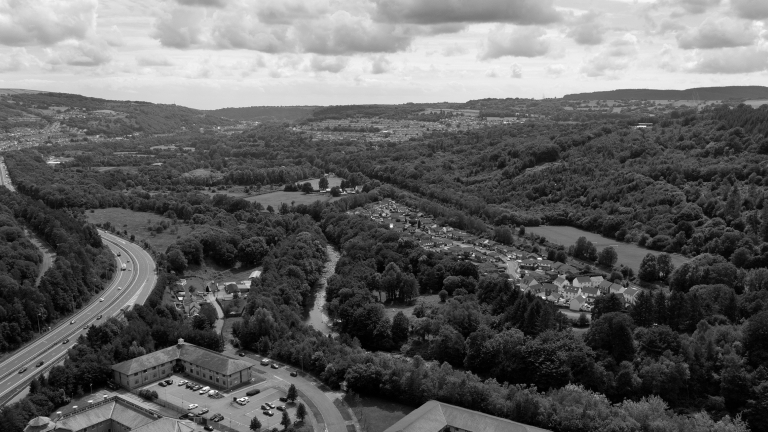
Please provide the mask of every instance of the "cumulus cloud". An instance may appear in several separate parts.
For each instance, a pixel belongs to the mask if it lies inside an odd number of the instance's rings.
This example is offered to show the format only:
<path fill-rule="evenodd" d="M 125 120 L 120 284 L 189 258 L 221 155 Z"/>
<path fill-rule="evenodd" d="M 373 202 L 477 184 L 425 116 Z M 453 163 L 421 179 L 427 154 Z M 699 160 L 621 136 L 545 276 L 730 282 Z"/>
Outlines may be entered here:
<path fill-rule="evenodd" d="M 683 49 L 711 49 L 747 46 L 753 44 L 758 34 L 752 27 L 751 23 L 727 19 L 723 19 L 716 22 L 708 20 L 704 21 L 699 27 L 688 30 L 677 35 L 678 46 Z"/>
<path fill-rule="evenodd" d="M 551 76 L 556 76 L 556 77 L 561 75 L 566 71 L 566 67 L 564 65 L 560 64 L 556 64 L 552 65 L 548 65 L 546 69 L 546 73 Z"/>
<path fill-rule="evenodd" d="M 488 34 L 484 52 L 481 55 L 481 59 L 493 59 L 505 56 L 526 57 L 536 57 L 545 55 L 549 51 L 550 45 L 548 41 L 544 38 L 546 31 L 537 27 L 514 27 L 511 32 L 506 31 L 501 27 L 497 27 Z"/>
<path fill-rule="evenodd" d="M 271 1 L 260 5 L 256 14 L 260 22 L 267 24 L 290 24 L 298 20 L 305 19 L 311 19 L 315 17 L 323 15 L 329 12 L 329 7 L 324 1 L 318 0 L 311 1 L 293 0 L 283 0 L 279 1 Z"/>
<path fill-rule="evenodd" d="M 637 52 L 637 38 L 630 34 L 626 34 L 624 37 L 615 40 L 610 43 L 599 53 L 587 60 L 582 66 L 580 71 L 587 76 L 592 77 L 606 76 L 613 77 L 620 71 L 628 68 Z"/>
<path fill-rule="evenodd" d="M 114 25 L 103 31 L 99 31 L 99 37 L 103 39 L 109 46 L 116 47 L 123 46 L 124 44 L 123 38 L 121 32 L 117 26 Z"/>
<path fill-rule="evenodd" d="M 516 64 L 516 63 L 511 66 L 511 74 L 512 78 L 516 78 L 517 79 L 522 78 L 522 70 L 520 66 L 520 65 Z"/>
<path fill-rule="evenodd" d="M 25 48 L 14 48 L 7 52 L 3 52 L 0 56 L 0 72 L 12 72 L 24 70 L 33 65 L 39 65 L 39 60 L 27 52 Z"/>
<path fill-rule="evenodd" d="M 323 72 L 338 73 L 345 69 L 348 63 L 348 59 L 343 57 L 329 57 L 314 55 L 310 61 L 310 68 L 316 72 Z"/>
<path fill-rule="evenodd" d="M 522 25 L 545 24 L 556 22 L 561 19 L 559 12 L 554 8 L 552 0 L 475 0 L 471 1 L 459 0 L 374 0 L 376 7 L 376 18 L 381 21 L 400 23 L 420 24 L 502 22 Z"/>
<path fill-rule="evenodd" d="M 735 74 L 759 72 L 768 70 L 768 51 L 754 47 L 741 47 L 704 52 L 693 64 L 689 65 L 688 69 L 690 72 L 714 74 Z"/>
<path fill-rule="evenodd" d="M 457 44 L 453 44 L 446 46 L 442 51 L 443 56 L 452 56 L 463 55 L 468 52 L 468 48 L 465 46 Z"/>
<path fill-rule="evenodd" d="M 573 38 L 575 42 L 581 45 L 597 45 L 603 42 L 604 29 L 597 19 L 600 15 L 600 14 L 591 11 L 574 19 L 567 33 L 569 37 Z"/>
<path fill-rule="evenodd" d="M 201 35 L 203 31 L 202 22 L 206 13 L 202 10 L 182 7 L 176 8 L 161 16 L 155 23 L 155 28 L 152 36 L 158 40 L 164 46 L 182 49 L 189 48 L 201 42 Z"/>
<path fill-rule="evenodd" d="M 321 20 L 314 21 L 311 26 L 296 27 L 297 35 L 302 51 L 312 53 L 331 55 L 339 55 L 359 53 L 391 53 L 405 50 L 411 43 L 415 35 L 407 29 L 400 28 L 394 25 L 385 23 L 377 23 L 354 16 L 345 11 L 339 11 Z"/>
<path fill-rule="evenodd" d="M 226 0 L 177 0 L 178 4 L 189 6 L 197 6 L 208 7 L 223 8 L 226 4 Z"/>
<path fill-rule="evenodd" d="M 48 50 L 48 58 L 47 63 L 53 66 L 59 66 L 63 65 L 91 67 L 103 65 L 110 62 L 113 56 L 113 51 L 105 41 L 101 40 L 83 40 L 85 41 L 66 42 Z"/>
<path fill-rule="evenodd" d="M 700 14 L 706 12 L 710 8 L 719 5 L 721 2 L 721 0 L 673 0 L 669 3 L 681 7 L 684 11 L 690 14 Z"/>
<path fill-rule="evenodd" d="M 745 19 L 754 20 L 768 19 L 768 3 L 764 0 L 730 0 L 731 7 L 736 13 L 740 17 Z"/>
<path fill-rule="evenodd" d="M 374 58 L 372 62 L 371 69 L 371 73 L 376 74 L 381 74 L 389 72 L 391 65 L 389 60 L 383 55 L 379 55 Z"/>
<path fill-rule="evenodd" d="M 97 0 L 69 0 L 65 1 L 47 0 L 0 0 L 0 44 L 14 46 L 52 45 L 70 39 L 83 39 L 96 25 Z"/>
<path fill-rule="evenodd" d="M 137 56 L 136 61 L 137 65 L 145 67 L 166 67 L 175 65 L 171 61 L 166 58 L 160 58 L 156 56 Z"/>

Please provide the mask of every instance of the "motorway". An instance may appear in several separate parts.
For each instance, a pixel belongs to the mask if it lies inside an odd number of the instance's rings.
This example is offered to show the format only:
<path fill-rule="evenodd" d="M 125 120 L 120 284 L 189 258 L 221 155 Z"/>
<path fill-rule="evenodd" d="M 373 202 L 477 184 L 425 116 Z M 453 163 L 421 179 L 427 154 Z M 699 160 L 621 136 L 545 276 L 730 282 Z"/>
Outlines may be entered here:
<path fill-rule="evenodd" d="M 8 175 L 7 169 L 4 162 L 4 158 L 0 157 L 0 187 L 3 186 L 7 187 L 10 191 L 15 191 L 15 189 L 11 183 L 10 178 Z"/>
<path fill-rule="evenodd" d="M 155 285 L 156 279 L 155 263 L 150 255 L 139 246 L 130 242 L 100 230 L 99 232 L 106 244 L 117 256 L 117 274 L 109 286 L 99 293 L 95 294 L 91 302 L 61 324 L 26 346 L 19 350 L 0 364 L 0 406 L 7 401 L 40 372 L 45 370 L 66 354 L 67 349 L 72 346 L 80 335 L 86 333 L 84 325 L 98 325 L 110 317 L 120 314 L 125 306 L 143 303 Z M 120 271 L 121 263 L 126 263 L 126 271 Z M 39 367 L 35 366 L 41 361 L 45 362 Z M 26 372 L 19 372 L 26 367 Z M 68 344 L 63 342 L 69 338 Z"/>

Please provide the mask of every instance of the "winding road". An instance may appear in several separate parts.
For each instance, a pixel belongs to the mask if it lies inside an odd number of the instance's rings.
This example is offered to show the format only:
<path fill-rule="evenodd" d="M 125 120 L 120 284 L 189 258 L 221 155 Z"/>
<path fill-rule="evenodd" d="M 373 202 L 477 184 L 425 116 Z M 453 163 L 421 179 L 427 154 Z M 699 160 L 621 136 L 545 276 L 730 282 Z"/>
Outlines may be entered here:
<path fill-rule="evenodd" d="M 41 372 L 48 368 L 63 356 L 81 334 L 85 334 L 85 325 L 98 325 L 110 317 L 119 315 L 124 307 L 143 303 L 156 283 L 156 273 L 155 264 L 151 256 L 139 246 L 123 239 L 103 231 L 99 231 L 103 240 L 116 256 L 118 273 L 111 283 L 101 292 L 95 295 L 91 302 L 61 324 L 21 349 L 0 363 L 0 405 L 4 404 Z M 121 263 L 126 263 L 126 271 L 120 271 Z M 35 366 L 41 361 L 44 363 L 39 367 Z M 21 373 L 23 367 L 28 369 Z"/>

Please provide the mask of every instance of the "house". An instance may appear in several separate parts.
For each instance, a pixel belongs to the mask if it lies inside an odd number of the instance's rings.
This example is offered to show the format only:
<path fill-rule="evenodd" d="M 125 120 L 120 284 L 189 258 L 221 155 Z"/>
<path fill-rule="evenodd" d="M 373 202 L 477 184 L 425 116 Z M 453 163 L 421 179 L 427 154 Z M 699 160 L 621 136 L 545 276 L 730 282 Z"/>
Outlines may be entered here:
<path fill-rule="evenodd" d="M 540 284 L 537 280 L 530 276 L 527 276 L 521 280 L 521 287 L 524 291 L 530 289 L 528 288 L 539 286 Z"/>
<path fill-rule="evenodd" d="M 585 298 L 581 296 L 577 296 L 577 297 L 571 299 L 569 303 L 569 309 L 573 311 L 577 311 L 581 310 L 581 309 L 586 302 Z"/>
<path fill-rule="evenodd" d="M 609 289 L 609 293 L 619 294 L 623 294 L 626 289 L 626 288 L 619 284 L 613 284 L 612 283 Z"/>
<path fill-rule="evenodd" d="M 571 286 L 565 286 L 559 291 L 563 298 L 567 299 L 568 300 L 572 299 L 578 296 L 580 296 L 581 292 L 580 288 L 575 287 Z"/>
<path fill-rule="evenodd" d="M 604 282 L 604 278 L 601 276 L 591 276 L 590 279 L 593 287 L 597 287 L 601 284 L 600 283 Z"/>
<path fill-rule="evenodd" d="M 555 285 L 551 283 L 545 283 L 541 285 L 545 293 L 548 295 L 555 293 L 559 293 L 559 288 Z"/>
<path fill-rule="evenodd" d="M 603 294 L 607 294 L 610 292 L 610 288 L 612 284 L 611 282 L 603 280 L 598 286 L 599 291 Z"/>
<path fill-rule="evenodd" d="M 586 276 L 579 276 L 575 278 L 574 278 L 572 282 L 572 286 L 579 288 L 587 286 L 592 286 L 592 281 L 590 277 Z"/>
<path fill-rule="evenodd" d="M 561 289 L 566 286 L 570 286 L 570 284 L 566 278 L 562 276 L 557 276 L 559 277 L 555 279 L 553 283 L 555 285 L 560 289 Z"/>
<path fill-rule="evenodd" d="M 547 297 L 547 300 L 553 303 L 557 303 L 557 302 L 560 298 L 561 297 L 560 294 L 555 292 L 556 293 L 553 293 Z"/>
<path fill-rule="evenodd" d="M 586 286 L 581 288 L 581 292 L 584 297 L 593 299 L 598 296 L 599 292 L 598 288 L 590 286 Z"/>
<path fill-rule="evenodd" d="M 547 271 L 551 270 L 554 263 L 552 261 L 548 260 L 541 260 L 539 261 L 538 262 L 538 267 L 543 270 Z"/>
<path fill-rule="evenodd" d="M 238 359 L 232 359 L 216 352 L 184 342 L 183 338 L 179 339 L 176 345 L 125 361 L 112 366 L 114 382 L 127 389 L 132 390 L 171 375 L 174 369 L 182 368 L 185 373 L 197 381 L 202 381 L 222 389 L 229 390 L 251 382 L 251 364 Z"/>
<path fill-rule="evenodd" d="M 635 288 L 630 287 L 626 289 L 623 293 L 625 301 L 625 302 L 630 304 L 634 304 L 638 293 L 640 292 L 640 290 Z"/>
<path fill-rule="evenodd" d="M 430 400 L 404 417 L 383 432 L 431 432 L 454 431 L 491 432 L 548 432 L 547 430 L 508 420 L 460 407 L 441 402 Z"/>
<path fill-rule="evenodd" d="M 538 261 L 534 259 L 527 259 L 521 261 L 520 267 L 527 270 L 536 270 L 538 267 Z"/>

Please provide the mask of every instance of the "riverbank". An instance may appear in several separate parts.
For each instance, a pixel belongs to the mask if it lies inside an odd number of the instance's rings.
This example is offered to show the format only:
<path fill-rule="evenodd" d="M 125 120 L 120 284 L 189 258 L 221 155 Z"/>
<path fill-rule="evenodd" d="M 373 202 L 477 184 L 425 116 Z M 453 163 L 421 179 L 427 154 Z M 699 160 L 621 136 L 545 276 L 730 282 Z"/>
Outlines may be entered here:
<path fill-rule="evenodd" d="M 608 246 L 614 247 L 618 255 L 617 265 L 623 264 L 632 268 L 637 272 L 643 259 L 648 253 L 659 254 L 660 252 L 649 249 L 630 243 L 625 243 L 593 233 L 569 226 L 539 226 L 537 227 L 526 227 L 526 232 L 532 233 L 544 237 L 549 241 L 556 244 L 563 245 L 566 249 L 570 246 L 575 244 L 579 237 L 584 237 L 595 245 L 598 251 Z M 678 254 L 670 254 L 673 264 L 678 267 L 691 259 Z"/>
<path fill-rule="evenodd" d="M 326 288 L 328 279 L 335 274 L 335 268 L 340 256 L 340 252 L 333 246 L 329 244 L 326 249 L 328 258 L 325 265 L 321 278 L 317 283 L 318 284 L 312 308 L 308 312 L 305 323 L 311 326 L 325 335 L 328 335 L 333 333 L 327 311 L 325 307 L 326 303 Z"/>

